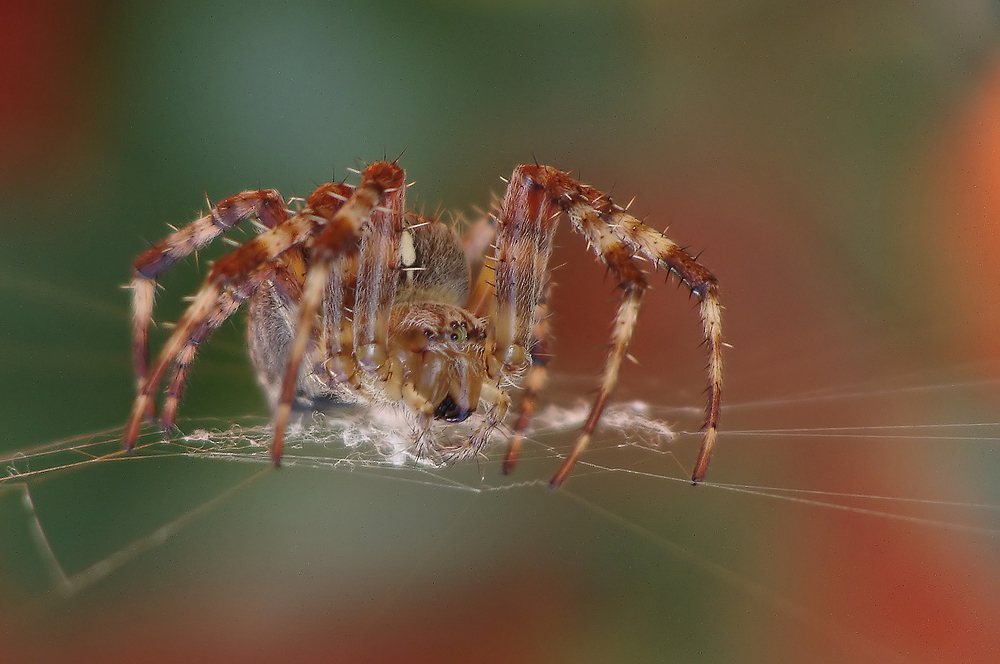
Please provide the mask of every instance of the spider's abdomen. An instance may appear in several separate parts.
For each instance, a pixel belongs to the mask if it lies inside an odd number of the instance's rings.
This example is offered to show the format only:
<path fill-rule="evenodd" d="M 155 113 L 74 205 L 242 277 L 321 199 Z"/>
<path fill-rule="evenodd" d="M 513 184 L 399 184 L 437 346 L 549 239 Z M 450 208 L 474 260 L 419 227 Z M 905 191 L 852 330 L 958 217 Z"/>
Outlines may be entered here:
<path fill-rule="evenodd" d="M 280 397 L 280 386 L 286 370 L 289 352 L 293 337 L 293 328 L 297 304 L 294 297 L 273 281 L 263 285 L 250 299 L 248 323 L 248 351 L 258 379 L 273 410 L 276 406 Z M 310 368 L 303 362 L 299 372 L 295 403 L 296 408 L 321 409 L 329 405 L 331 396 L 328 390 L 318 381 L 309 378 Z"/>
<path fill-rule="evenodd" d="M 464 306 L 469 294 L 470 269 L 458 237 L 450 226 L 432 219 L 411 215 L 408 220 L 411 226 L 401 234 L 400 262 L 403 273 L 399 281 L 395 298 L 395 302 L 440 302 L 456 306 Z"/>

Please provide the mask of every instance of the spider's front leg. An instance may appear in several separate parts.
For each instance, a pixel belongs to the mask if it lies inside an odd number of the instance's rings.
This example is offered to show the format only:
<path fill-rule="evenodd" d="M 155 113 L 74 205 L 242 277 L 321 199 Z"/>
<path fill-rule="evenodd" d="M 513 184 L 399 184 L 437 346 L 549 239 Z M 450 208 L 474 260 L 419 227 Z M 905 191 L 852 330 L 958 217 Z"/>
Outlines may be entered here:
<path fill-rule="evenodd" d="M 543 298 L 536 307 L 535 324 L 532 335 L 531 362 L 524 379 L 522 392 L 517 407 L 517 418 L 512 428 L 511 435 L 502 465 L 502 473 L 510 474 L 517 463 L 527 430 L 536 407 L 539 394 L 546 385 L 548 378 L 548 365 L 551 360 L 550 345 L 550 326 L 548 301 L 551 296 L 552 285 L 549 281 Z"/>
<path fill-rule="evenodd" d="M 361 248 L 362 254 L 359 259 L 358 293 L 354 309 L 354 354 L 358 366 L 343 367 L 343 371 L 353 373 L 360 367 L 363 371 L 382 377 L 388 363 L 388 323 L 398 272 L 394 266 L 399 254 L 397 231 L 390 233 L 395 239 L 385 240 L 387 229 L 402 228 L 405 205 L 405 173 L 395 162 L 375 162 L 362 172 L 362 181 L 314 238 L 310 264 L 303 286 L 294 338 L 289 351 L 288 362 L 275 413 L 271 457 L 274 464 L 279 466 L 283 451 L 283 443 L 301 363 L 306 354 L 331 273 L 337 260 L 357 251 L 362 238 L 362 225 L 371 218 L 370 231 L 365 239 L 376 238 Z M 351 358 L 338 355 L 349 362 Z"/>

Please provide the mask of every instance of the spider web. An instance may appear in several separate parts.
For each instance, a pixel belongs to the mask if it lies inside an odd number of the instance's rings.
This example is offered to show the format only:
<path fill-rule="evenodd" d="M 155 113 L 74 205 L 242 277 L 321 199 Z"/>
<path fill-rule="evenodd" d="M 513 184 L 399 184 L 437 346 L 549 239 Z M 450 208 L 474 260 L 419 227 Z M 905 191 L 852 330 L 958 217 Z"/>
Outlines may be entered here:
<path fill-rule="evenodd" d="M 929 457 L 933 465 L 950 456 L 970 466 L 996 467 L 998 459 L 990 446 L 1000 440 L 1000 421 L 970 418 L 964 421 L 872 422 L 863 412 L 919 411 L 922 404 L 970 403 L 1000 387 L 1000 377 L 976 378 L 960 367 L 942 379 L 927 372 L 727 405 L 719 455 L 708 481 L 692 490 L 687 459 L 698 444 L 700 408 L 656 405 L 636 400 L 610 405 L 593 442 L 566 486 L 553 493 L 544 488 L 587 414 L 587 402 L 549 406 L 539 411 L 518 468 L 509 477 L 501 474 L 502 445 L 489 449 L 486 456 L 447 466 L 406 456 L 406 429 L 362 411 L 309 416 L 292 426 L 281 471 L 275 471 L 268 461 L 268 419 L 253 415 L 226 421 L 207 419 L 180 421 L 185 432 L 169 436 L 146 429 L 131 455 L 121 452 L 119 427 L 22 449 L 3 458 L 0 498 L 17 499 L 0 503 L 8 528 L 29 534 L 35 564 L 43 568 L 47 581 L 35 586 L 26 605 L 42 611 L 86 590 L 110 583 L 149 552 L 163 547 L 226 504 L 235 510 L 252 488 L 317 475 L 338 483 L 350 478 L 404 492 L 409 486 L 425 494 L 465 496 L 474 505 L 489 495 L 526 496 L 533 506 L 553 499 L 624 537 L 652 547 L 660 561 L 690 566 L 703 583 L 717 584 L 823 640 L 837 643 L 839 651 L 861 660 L 910 661 L 881 640 L 854 631 L 847 616 L 831 616 L 787 588 L 705 553 L 648 515 L 650 500 L 678 515 L 693 507 L 703 512 L 688 516 L 708 531 L 703 510 L 718 515 L 720 506 L 767 510 L 784 517 L 801 513 L 818 522 L 839 515 L 864 529 L 902 529 L 934 542 L 951 539 L 978 550 L 995 550 L 1000 530 L 1000 498 L 994 485 L 971 478 L 969 485 L 932 481 L 935 474 L 946 480 L 956 471 L 943 465 L 930 472 L 932 480 L 907 487 L 905 483 L 857 484 L 767 469 L 778 459 L 809 453 L 818 464 L 837 463 L 839 456 L 858 464 L 857 449 L 883 450 L 903 464 Z M 208 490 L 173 514 L 145 518 L 137 528 L 127 529 L 120 544 L 78 554 L 63 536 L 51 536 L 61 526 L 50 495 L 44 509 L 36 498 L 50 486 L 76 486 L 73 479 L 106 473 L 144 478 L 149 468 L 173 463 L 200 469 L 224 469 L 226 480 L 206 484 Z M 824 416 L 801 424 L 791 413 L 819 407 Z M 622 497 L 635 487 L 645 496 L 644 502 Z M 868 461 L 882 464 L 885 455 L 876 452 Z M 168 481 L 182 485 L 188 481 L 171 476 Z M 62 508 L 74 499 L 62 496 Z M 735 472 L 730 457 L 739 457 Z"/>
<path fill-rule="evenodd" d="M 392 419 L 374 419 L 363 409 L 334 414 L 315 413 L 292 424 L 280 473 L 307 469 L 352 474 L 473 494 L 547 487 L 547 479 L 531 473 L 529 479 L 518 479 L 525 469 L 555 468 L 566 452 L 565 437 L 579 429 L 588 414 L 589 404 L 583 401 L 569 407 L 550 405 L 537 412 L 519 467 L 509 478 L 498 471 L 503 448 L 495 446 L 479 459 L 448 465 L 409 454 L 407 430 Z M 154 530 L 148 538 L 161 542 L 192 517 L 237 493 L 272 470 L 268 454 L 271 429 L 267 418 L 247 415 L 232 423 L 209 418 L 181 420 L 180 425 L 191 432 L 168 434 L 146 427 L 133 453 L 121 450 L 122 426 L 59 440 L 20 450 L 2 459 L 4 474 L 0 479 L 0 490 L 20 492 L 41 556 L 54 566 L 53 577 L 61 580 L 59 591 L 72 593 L 112 572 L 147 548 L 153 542 L 140 539 L 78 575 L 67 575 L 50 547 L 31 500 L 31 485 L 67 474 L 85 472 L 89 467 L 116 464 L 136 465 L 171 458 L 247 465 L 259 469 L 250 478 L 223 492 L 177 522 Z M 614 473 L 689 486 L 688 469 L 674 453 L 673 444 L 680 438 L 698 439 L 698 431 L 676 431 L 667 423 L 680 412 L 698 417 L 699 409 L 656 406 L 639 400 L 609 405 L 590 448 L 573 473 L 574 479 Z M 997 538 L 1000 534 L 1000 503 L 828 491 L 819 489 L 705 481 L 705 490 L 730 492 L 816 508 L 848 511 L 857 515 Z M 766 439 L 801 446 L 812 440 L 930 442 L 946 444 L 994 443 L 1000 441 L 1000 421 L 738 429 L 725 429 L 726 446 L 740 440 Z M 827 402 L 833 404 L 872 399 L 906 399 L 908 395 L 939 393 L 957 398 L 972 390 L 1000 387 L 1000 378 L 881 388 L 849 388 L 801 394 L 791 397 L 726 405 L 731 420 L 733 411 L 767 411 L 807 403 Z M 928 506 L 963 510 L 975 516 L 967 522 L 916 515 L 894 510 L 894 506 Z M 984 513 L 992 523 L 980 526 Z"/>

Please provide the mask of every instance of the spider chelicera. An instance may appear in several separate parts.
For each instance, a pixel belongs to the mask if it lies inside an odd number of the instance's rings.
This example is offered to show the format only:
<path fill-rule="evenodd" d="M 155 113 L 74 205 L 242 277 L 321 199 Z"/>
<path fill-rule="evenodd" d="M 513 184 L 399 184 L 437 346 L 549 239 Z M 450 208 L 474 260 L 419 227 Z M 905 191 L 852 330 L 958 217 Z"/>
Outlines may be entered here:
<path fill-rule="evenodd" d="M 606 195 L 553 168 L 534 164 L 515 168 L 497 214 L 472 226 L 462 239 L 444 222 L 405 210 L 405 173 L 396 162 L 378 161 L 366 167 L 357 186 L 341 182 L 321 185 L 298 210 L 290 210 L 277 190 L 248 191 L 221 201 L 206 215 L 165 238 L 137 258 L 131 287 L 133 302 L 133 352 L 139 391 L 122 440 L 129 450 L 134 446 L 143 420 L 154 415 L 153 400 L 168 369 L 172 369 L 160 418 L 163 427 L 172 427 L 186 377 L 199 344 L 249 299 L 249 354 L 273 409 L 272 461 L 278 465 L 292 406 L 308 408 L 331 402 L 401 405 L 413 423 L 412 450 L 450 460 L 478 453 L 500 427 L 512 401 L 507 391 L 522 384 L 523 390 L 503 465 L 505 474 L 514 467 L 537 396 L 546 380 L 548 322 L 549 260 L 558 219 L 564 213 L 617 280 L 624 294 L 618 309 L 602 380 L 588 417 L 573 446 L 549 484 L 559 487 L 587 446 L 615 384 L 630 341 L 648 281 L 637 263 L 642 258 L 676 276 L 697 298 L 708 354 L 708 397 L 703 439 L 692 475 L 694 483 L 704 478 L 716 436 L 722 389 L 721 309 L 714 275 L 663 234 L 630 215 Z M 260 230 L 253 239 L 216 261 L 154 363 L 148 364 L 147 347 L 157 276 L 170 266 L 248 219 Z M 436 422 L 459 423 L 469 419 L 474 426 L 458 443 L 441 443 L 431 429 Z"/>

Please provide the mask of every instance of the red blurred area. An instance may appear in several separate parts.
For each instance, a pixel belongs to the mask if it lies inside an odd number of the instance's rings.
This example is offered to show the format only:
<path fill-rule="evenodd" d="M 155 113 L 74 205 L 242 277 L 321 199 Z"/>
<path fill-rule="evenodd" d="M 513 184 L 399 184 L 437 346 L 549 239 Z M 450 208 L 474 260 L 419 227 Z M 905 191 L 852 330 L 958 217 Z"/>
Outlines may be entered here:
<path fill-rule="evenodd" d="M 726 354 L 726 404 L 877 383 L 887 377 L 927 371 L 927 357 L 915 353 L 874 323 L 882 318 L 835 278 L 845 270 L 801 220 L 822 217 L 821 211 L 795 205 L 794 186 L 784 199 L 778 186 L 735 181 L 714 199 L 697 183 L 676 195 L 643 201 L 648 209 L 663 211 L 676 222 L 668 234 L 681 243 L 698 242 L 692 251 L 707 248 L 701 260 L 720 277 L 726 339 L 735 346 Z M 788 550 L 787 573 L 802 580 L 795 605 L 816 615 L 830 632 L 844 637 L 844 649 L 872 662 L 899 655 L 907 662 L 994 662 L 1000 650 L 1000 609 L 994 599 L 1000 590 L 1000 576 L 992 560 L 985 559 L 982 536 L 818 507 L 782 510 L 783 548 Z M 945 193 L 930 232 L 957 316 L 941 318 L 945 334 L 958 348 L 942 349 L 944 358 L 981 361 L 984 374 L 995 375 L 1000 366 L 1000 58 L 959 104 L 958 123 L 950 139 L 929 195 Z M 741 459 L 774 465 L 782 486 L 894 496 L 961 495 L 964 489 L 936 472 L 937 457 L 914 444 L 851 445 L 835 438 L 828 442 L 808 438 L 767 460 Z M 662 276 L 654 276 L 631 351 L 642 366 L 625 368 L 617 397 L 642 396 L 645 386 L 669 384 L 665 399 L 669 404 L 682 393 L 690 404 L 706 380 L 692 370 L 704 363 L 696 311 L 683 290 L 662 286 Z M 601 269 L 588 264 L 584 242 L 569 237 L 556 255 L 556 369 L 598 375 L 616 301 L 612 279 L 599 280 Z M 807 403 L 786 411 L 755 414 L 725 407 L 715 466 L 741 463 L 740 438 L 727 437 L 724 431 L 802 424 L 812 427 L 921 422 L 940 405 L 915 397 L 892 406 L 863 400 Z M 809 643 L 809 630 L 774 643 L 773 661 L 786 661 L 780 656 L 815 649 L 819 662 L 823 639 Z M 779 634 L 791 625 L 782 614 L 772 628 Z M 844 446 L 839 453 L 820 446 Z M 763 199 L 752 191 L 770 191 Z M 662 229 L 664 220 L 650 220 Z"/>
<path fill-rule="evenodd" d="M 96 74 L 97 44 L 94 34 L 95 23 L 92 3 L 63 0 L 33 0 L 29 2 L 0 2 L 0 154 L 0 180 L 29 184 L 41 178 L 74 169 L 93 144 L 98 78 Z"/>

